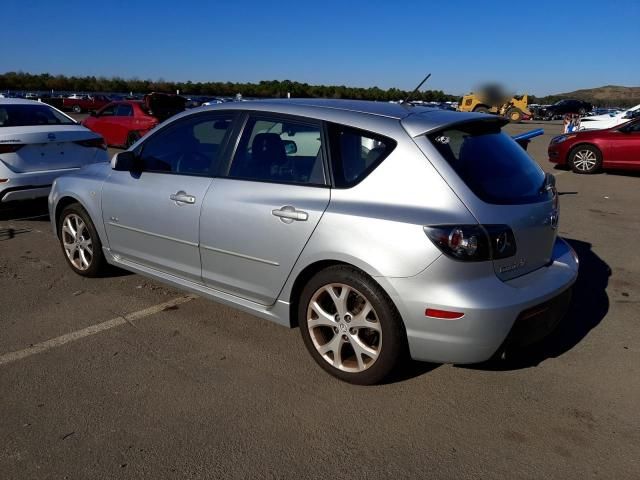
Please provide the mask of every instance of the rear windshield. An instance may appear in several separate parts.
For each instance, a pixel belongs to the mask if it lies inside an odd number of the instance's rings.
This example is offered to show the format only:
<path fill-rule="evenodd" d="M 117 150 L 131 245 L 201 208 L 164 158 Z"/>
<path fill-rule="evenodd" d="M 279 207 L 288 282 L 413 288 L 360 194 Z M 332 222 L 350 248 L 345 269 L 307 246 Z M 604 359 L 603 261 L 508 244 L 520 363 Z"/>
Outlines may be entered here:
<path fill-rule="evenodd" d="M 550 192 L 544 188 L 546 179 L 543 171 L 521 146 L 500 130 L 500 124 L 484 122 L 473 122 L 438 131 L 427 135 L 430 141 L 472 191 L 481 199 L 489 203 L 500 204 L 512 204 L 533 203 L 547 200 Z"/>
<path fill-rule="evenodd" d="M 0 105 L 0 127 L 32 126 L 45 125 L 72 125 L 76 123 L 75 121 L 46 105 L 19 105 L 21 104 L 9 105 Z"/>

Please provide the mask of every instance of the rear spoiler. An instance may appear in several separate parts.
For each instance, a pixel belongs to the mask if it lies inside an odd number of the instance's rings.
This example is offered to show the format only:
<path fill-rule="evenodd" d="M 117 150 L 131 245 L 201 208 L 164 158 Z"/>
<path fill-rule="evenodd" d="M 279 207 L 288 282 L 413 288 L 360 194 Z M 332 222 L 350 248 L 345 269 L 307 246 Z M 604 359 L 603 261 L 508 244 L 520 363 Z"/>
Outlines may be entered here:
<path fill-rule="evenodd" d="M 527 150 L 528 145 L 532 138 L 539 136 L 544 134 L 544 130 L 542 128 L 538 128 L 512 137 L 524 150 Z"/>

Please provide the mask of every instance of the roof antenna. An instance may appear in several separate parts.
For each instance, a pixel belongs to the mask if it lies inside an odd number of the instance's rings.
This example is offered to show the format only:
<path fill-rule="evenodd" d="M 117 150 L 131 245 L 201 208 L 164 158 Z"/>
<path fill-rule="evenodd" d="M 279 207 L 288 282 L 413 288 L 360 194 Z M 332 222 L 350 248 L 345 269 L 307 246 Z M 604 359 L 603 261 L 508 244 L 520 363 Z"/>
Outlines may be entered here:
<path fill-rule="evenodd" d="M 403 100 L 402 105 L 406 105 L 409 101 L 418 91 L 426 81 L 430 78 L 431 74 L 430 72 L 415 89 Z"/>

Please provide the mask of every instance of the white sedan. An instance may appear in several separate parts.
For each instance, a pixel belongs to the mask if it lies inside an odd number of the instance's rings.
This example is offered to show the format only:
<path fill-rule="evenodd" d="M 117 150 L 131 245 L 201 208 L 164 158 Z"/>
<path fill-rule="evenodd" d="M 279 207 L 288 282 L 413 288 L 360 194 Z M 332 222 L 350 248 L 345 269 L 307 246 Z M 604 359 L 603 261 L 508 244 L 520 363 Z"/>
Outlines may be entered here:
<path fill-rule="evenodd" d="M 77 123 L 73 118 L 46 104 L 31 100 L 17 99 L 0 99 L 0 203 L 16 200 L 31 199 L 47 196 L 55 179 L 59 176 L 77 169 L 88 164 L 108 161 L 106 146 L 102 137 Z"/>
<path fill-rule="evenodd" d="M 579 130 L 595 130 L 611 128 L 624 123 L 639 116 L 640 116 L 640 104 L 639 104 L 629 109 L 615 114 L 607 114 L 580 118 L 580 125 Z"/>

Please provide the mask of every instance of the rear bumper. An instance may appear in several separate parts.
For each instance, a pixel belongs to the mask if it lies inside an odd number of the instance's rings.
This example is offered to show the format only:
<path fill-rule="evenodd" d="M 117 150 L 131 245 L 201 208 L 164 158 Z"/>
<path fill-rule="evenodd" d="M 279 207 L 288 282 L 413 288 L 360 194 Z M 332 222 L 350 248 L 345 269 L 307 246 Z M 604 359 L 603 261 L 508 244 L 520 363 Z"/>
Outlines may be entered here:
<path fill-rule="evenodd" d="M 471 264 L 457 262 L 442 256 L 418 276 L 407 278 L 384 278 L 391 296 L 401 314 L 405 324 L 411 356 L 417 360 L 445 363 L 477 363 L 490 359 L 507 339 L 519 345 L 539 340 L 551 331 L 564 315 L 571 286 L 576 281 L 578 270 L 578 260 L 576 254 L 564 240 L 557 239 L 550 264 L 523 276 L 504 282 L 488 271 L 486 262 Z M 425 316 L 425 308 L 431 308 L 465 313 L 463 317 L 455 320 L 444 320 Z"/>
<path fill-rule="evenodd" d="M 8 181 L 0 184 L 0 203 L 18 200 L 24 200 L 40 198 L 48 196 L 53 182 L 59 176 L 79 170 L 77 168 L 49 171 L 28 172 L 17 174 L 12 172 L 8 177 Z"/>

